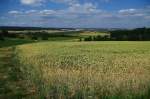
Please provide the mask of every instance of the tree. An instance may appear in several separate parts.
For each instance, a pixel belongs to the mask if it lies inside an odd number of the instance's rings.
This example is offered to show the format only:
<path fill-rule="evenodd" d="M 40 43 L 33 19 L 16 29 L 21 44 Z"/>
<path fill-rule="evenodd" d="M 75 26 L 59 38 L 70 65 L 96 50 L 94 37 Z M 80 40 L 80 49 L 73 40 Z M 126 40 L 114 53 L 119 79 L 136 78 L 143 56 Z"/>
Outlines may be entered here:
<path fill-rule="evenodd" d="M 7 30 L 3 30 L 1 31 L 3 36 L 8 37 L 9 37 L 9 34 Z"/>
<path fill-rule="evenodd" d="M 4 41 L 4 36 L 1 30 L 0 33 L 0 40 L 3 41 Z"/>

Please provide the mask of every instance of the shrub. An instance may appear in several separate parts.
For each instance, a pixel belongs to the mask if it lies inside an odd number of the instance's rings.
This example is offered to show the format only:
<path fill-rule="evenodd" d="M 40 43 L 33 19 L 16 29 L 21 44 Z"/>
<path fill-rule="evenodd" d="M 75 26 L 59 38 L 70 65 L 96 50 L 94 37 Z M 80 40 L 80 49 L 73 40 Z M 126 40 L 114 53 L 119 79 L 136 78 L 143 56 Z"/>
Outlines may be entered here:
<path fill-rule="evenodd" d="M 93 37 L 91 36 L 84 38 L 84 41 L 92 41 L 93 39 Z"/>
<path fill-rule="evenodd" d="M 4 37 L 1 31 L 0 32 L 0 40 L 3 41 L 4 41 Z"/>
<path fill-rule="evenodd" d="M 1 31 L 3 36 L 8 37 L 9 37 L 9 34 L 7 30 L 3 30 Z"/>
<path fill-rule="evenodd" d="M 33 35 L 32 40 L 38 40 L 38 37 L 34 36 Z"/>
<path fill-rule="evenodd" d="M 0 41 L 4 41 L 5 40 L 3 36 L 0 34 Z"/>
<path fill-rule="evenodd" d="M 84 38 L 80 37 L 79 40 L 80 41 L 84 41 Z"/>
<path fill-rule="evenodd" d="M 48 37 L 46 36 L 42 36 L 42 40 L 48 40 Z"/>
<path fill-rule="evenodd" d="M 97 36 L 90 36 L 85 38 L 84 41 L 110 41 L 112 39 L 107 35 L 103 36 L 99 35 Z"/>

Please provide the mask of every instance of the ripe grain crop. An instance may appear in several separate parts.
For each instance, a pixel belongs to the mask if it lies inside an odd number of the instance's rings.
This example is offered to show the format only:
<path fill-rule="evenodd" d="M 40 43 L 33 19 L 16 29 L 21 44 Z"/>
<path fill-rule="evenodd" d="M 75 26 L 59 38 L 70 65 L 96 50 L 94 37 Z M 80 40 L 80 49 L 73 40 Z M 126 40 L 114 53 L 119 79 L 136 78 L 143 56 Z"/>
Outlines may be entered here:
<path fill-rule="evenodd" d="M 150 42 L 44 42 L 42 43 L 30 44 L 18 46 L 16 49 L 16 56 L 19 61 L 20 67 L 26 78 L 30 80 L 38 87 L 39 91 L 39 96 L 48 98 L 49 99 L 53 98 L 54 99 L 149 99 L 150 97 Z"/>

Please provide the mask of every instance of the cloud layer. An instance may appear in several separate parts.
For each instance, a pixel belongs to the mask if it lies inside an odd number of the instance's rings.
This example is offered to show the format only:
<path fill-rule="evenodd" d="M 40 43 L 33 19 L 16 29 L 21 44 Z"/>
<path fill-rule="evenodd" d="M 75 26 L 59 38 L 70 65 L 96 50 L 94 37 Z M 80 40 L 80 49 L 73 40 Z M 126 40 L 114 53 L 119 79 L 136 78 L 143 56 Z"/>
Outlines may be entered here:
<path fill-rule="evenodd" d="M 21 3 L 25 5 L 39 5 L 45 0 L 20 0 Z"/>
<path fill-rule="evenodd" d="M 3 20 L 5 20 L 5 23 L 2 22 L 1 24 L 12 25 L 21 25 L 30 26 L 28 25 L 34 26 L 38 26 L 57 27 L 102 27 L 102 28 L 106 27 L 110 28 L 117 27 L 129 28 L 128 27 L 132 28 L 137 27 L 150 26 L 150 8 L 149 6 L 141 8 L 134 8 L 122 9 L 114 11 L 109 11 L 101 9 L 97 7 L 97 4 L 93 4 L 92 2 L 87 2 L 81 3 L 77 0 L 20 0 L 22 4 L 23 4 L 27 6 L 37 5 L 40 6 L 44 4 L 45 4 L 45 2 L 49 3 L 52 2 L 60 4 L 64 4 L 68 6 L 67 7 L 63 9 L 49 9 L 51 8 L 45 9 L 33 9 L 33 8 L 29 10 L 10 10 L 7 15 L 5 19 L 3 17 Z M 109 2 L 109 0 L 104 0 L 102 1 Z M 0 20 L 2 20 L 1 17 Z M 28 24 L 31 23 L 33 24 Z M 11 17 L 11 21 L 10 19 Z"/>
<path fill-rule="evenodd" d="M 20 0 L 21 3 L 25 5 L 39 5 L 39 6 L 43 4 L 45 2 L 49 2 L 62 3 L 70 5 L 74 4 L 78 2 L 78 0 Z"/>

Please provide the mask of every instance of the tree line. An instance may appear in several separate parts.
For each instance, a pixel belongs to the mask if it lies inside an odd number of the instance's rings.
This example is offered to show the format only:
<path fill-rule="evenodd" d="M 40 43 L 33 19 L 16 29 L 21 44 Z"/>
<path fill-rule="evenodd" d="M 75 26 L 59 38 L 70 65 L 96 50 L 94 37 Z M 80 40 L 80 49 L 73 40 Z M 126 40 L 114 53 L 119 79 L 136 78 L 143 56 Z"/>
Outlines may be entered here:
<path fill-rule="evenodd" d="M 119 30 L 109 31 L 109 36 L 108 34 L 106 35 L 101 36 L 103 35 L 92 36 L 84 37 L 85 38 L 80 37 L 80 41 L 150 41 L 150 28 L 136 28 L 138 29 L 128 30 Z M 14 38 L 18 38 L 25 39 L 25 38 L 35 40 L 41 39 L 42 40 L 48 40 L 49 37 L 69 37 L 73 35 L 69 35 L 74 33 L 73 31 L 69 32 L 52 33 L 50 33 L 43 31 L 38 32 L 34 33 L 33 32 L 23 33 L 10 33 L 6 30 L 0 30 L 0 40 L 5 40 L 6 37 Z"/>
<path fill-rule="evenodd" d="M 135 41 L 149 41 L 150 39 L 150 28 L 136 28 L 138 29 L 128 30 L 121 30 L 111 31 L 110 34 L 112 40 L 120 40 Z"/>
<path fill-rule="evenodd" d="M 13 32 L 15 33 L 9 33 L 7 30 L 3 29 L 5 30 L 0 30 L 0 40 L 3 41 L 6 39 L 4 38 L 15 38 L 26 39 L 37 40 L 41 39 L 39 40 L 48 40 L 51 36 L 51 38 L 54 37 L 74 37 L 74 36 L 70 34 L 77 33 L 77 31 L 73 31 L 61 32 L 53 33 L 49 33 L 45 31 L 33 32 L 28 32 L 28 31 L 25 33 L 23 33 L 19 32 L 21 33 L 17 33 Z"/>
<path fill-rule="evenodd" d="M 135 28 L 137 29 L 129 30 L 119 30 L 109 31 L 110 35 L 108 36 L 109 35 L 101 36 L 102 35 L 95 36 L 91 36 L 84 38 L 84 41 L 150 41 L 150 28 Z"/>

